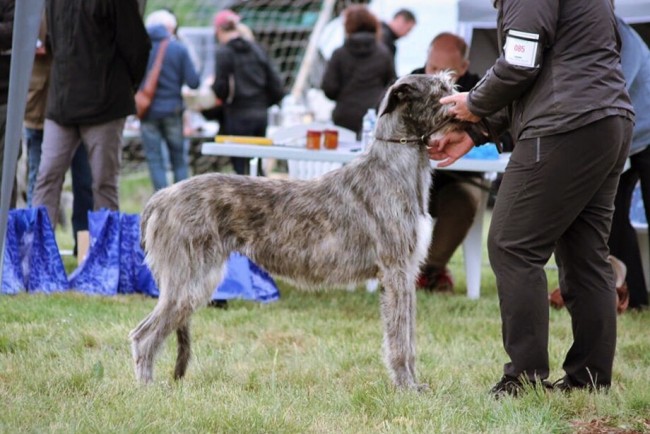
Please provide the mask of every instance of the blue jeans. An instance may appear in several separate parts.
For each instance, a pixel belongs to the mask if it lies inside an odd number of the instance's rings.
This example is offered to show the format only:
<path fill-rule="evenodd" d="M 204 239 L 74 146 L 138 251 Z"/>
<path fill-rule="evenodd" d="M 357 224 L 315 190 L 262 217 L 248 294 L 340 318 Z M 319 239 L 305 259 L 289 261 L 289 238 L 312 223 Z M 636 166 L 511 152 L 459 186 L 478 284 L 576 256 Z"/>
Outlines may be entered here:
<path fill-rule="evenodd" d="M 152 183 L 155 191 L 161 189 L 168 185 L 166 173 L 167 169 L 162 146 L 163 139 L 166 144 L 175 182 L 189 178 L 188 149 L 185 145 L 183 134 L 182 116 L 178 115 L 172 115 L 160 119 L 142 120 L 140 129 L 143 145 Z"/>
<path fill-rule="evenodd" d="M 88 154 L 85 146 L 82 144 L 77 148 L 70 166 L 72 178 L 73 201 L 72 224 L 76 252 L 76 240 L 78 231 L 88 230 L 88 212 L 93 210 L 92 175 L 88 158 Z M 41 159 L 43 135 L 43 129 L 37 129 L 25 128 L 25 136 L 27 145 L 28 161 L 28 175 L 27 206 L 31 208 L 32 198 Z"/>

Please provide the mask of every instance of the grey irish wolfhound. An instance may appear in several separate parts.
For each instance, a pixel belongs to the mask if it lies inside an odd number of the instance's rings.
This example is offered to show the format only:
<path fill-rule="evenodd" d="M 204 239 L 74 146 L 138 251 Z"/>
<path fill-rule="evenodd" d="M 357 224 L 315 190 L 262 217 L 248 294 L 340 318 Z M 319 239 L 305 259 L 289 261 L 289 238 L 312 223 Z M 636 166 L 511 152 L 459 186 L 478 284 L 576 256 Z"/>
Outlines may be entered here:
<path fill-rule="evenodd" d="M 152 382 L 154 358 L 164 340 L 175 329 L 177 334 L 178 350 L 174 378 L 184 377 L 190 355 L 190 316 L 199 308 L 207 305 L 215 288 L 224 277 L 226 261 L 232 251 L 241 252 L 273 274 L 284 277 L 302 287 L 330 287 L 359 283 L 372 278 L 379 278 L 384 288 L 381 298 L 385 360 L 393 381 L 398 388 L 420 389 L 427 387 L 417 383 L 415 372 L 415 282 L 421 262 L 426 256 L 432 232 L 432 220 L 428 212 L 428 199 L 431 177 L 427 146 L 427 138 L 467 126 L 451 119 L 438 99 L 455 92 L 448 74 L 433 76 L 413 75 L 402 78 L 389 88 L 380 106 L 374 144 L 352 163 L 314 180 L 281 180 L 218 174 L 196 176 L 157 192 L 148 202 L 142 214 L 142 240 L 147 262 L 159 287 L 160 297 L 154 309 L 130 334 L 137 380 L 145 383 Z"/>

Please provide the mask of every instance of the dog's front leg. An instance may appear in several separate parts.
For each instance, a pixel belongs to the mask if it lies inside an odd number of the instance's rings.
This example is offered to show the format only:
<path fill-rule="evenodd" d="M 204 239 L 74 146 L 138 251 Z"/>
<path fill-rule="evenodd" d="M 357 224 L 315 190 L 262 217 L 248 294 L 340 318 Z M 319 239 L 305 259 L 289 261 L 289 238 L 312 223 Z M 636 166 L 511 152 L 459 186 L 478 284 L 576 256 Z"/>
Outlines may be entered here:
<path fill-rule="evenodd" d="M 382 295 L 381 312 L 384 325 L 384 343 L 385 361 L 395 384 L 398 388 L 405 389 L 425 390 L 429 387 L 425 384 L 420 385 L 416 382 L 415 373 L 415 325 L 416 303 L 415 284 L 406 277 L 403 269 L 396 272 L 384 272 L 382 280 L 385 289 Z"/>

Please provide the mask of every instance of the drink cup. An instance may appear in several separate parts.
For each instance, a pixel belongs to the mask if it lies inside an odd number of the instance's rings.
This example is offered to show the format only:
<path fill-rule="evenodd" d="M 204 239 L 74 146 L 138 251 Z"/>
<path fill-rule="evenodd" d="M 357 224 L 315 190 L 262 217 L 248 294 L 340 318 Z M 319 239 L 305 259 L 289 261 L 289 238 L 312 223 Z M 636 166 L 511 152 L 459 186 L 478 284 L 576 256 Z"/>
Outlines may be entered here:
<path fill-rule="evenodd" d="M 337 149 L 338 145 L 338 131 L 336 130 L 325 130 L 324 133 L 324 148 L 327 149 L 332 150 Z"/>
<path fill-rule="evenodd" d="M 321 149 L 321 144 L 322 132 L 315 130 L 308 130 L 307 132 L 306 149 L 317 150 Z"/>

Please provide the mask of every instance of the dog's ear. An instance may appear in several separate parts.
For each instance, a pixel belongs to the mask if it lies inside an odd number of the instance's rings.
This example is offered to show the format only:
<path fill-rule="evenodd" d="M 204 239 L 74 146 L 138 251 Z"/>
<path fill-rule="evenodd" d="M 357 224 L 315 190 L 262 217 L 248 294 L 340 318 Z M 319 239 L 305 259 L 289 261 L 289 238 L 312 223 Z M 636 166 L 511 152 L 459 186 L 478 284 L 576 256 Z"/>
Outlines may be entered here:
<path fill-rule="evenodd" d="M 411 100 L 415 92 L 415 86 L 410 83 L 400 83 L 389 88 L 389 93 L 384 99 L 384 106 L 380 113 L 380 116 L 391 113 L 400 104 Z"/>

